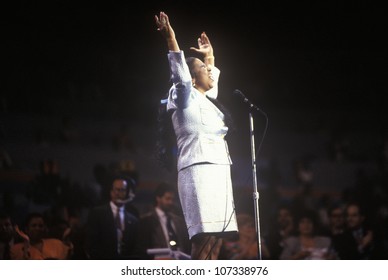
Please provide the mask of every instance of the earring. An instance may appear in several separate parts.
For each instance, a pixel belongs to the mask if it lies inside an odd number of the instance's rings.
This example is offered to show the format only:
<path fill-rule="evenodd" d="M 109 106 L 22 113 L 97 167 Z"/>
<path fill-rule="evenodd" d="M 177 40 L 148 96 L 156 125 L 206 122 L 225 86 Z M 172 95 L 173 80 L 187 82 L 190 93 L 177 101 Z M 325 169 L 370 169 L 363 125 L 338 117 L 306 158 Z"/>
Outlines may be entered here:
<path fill-rule="evenodd" d="M 194 87 L 197 85 L 194 83 L 191 85 Z"/>

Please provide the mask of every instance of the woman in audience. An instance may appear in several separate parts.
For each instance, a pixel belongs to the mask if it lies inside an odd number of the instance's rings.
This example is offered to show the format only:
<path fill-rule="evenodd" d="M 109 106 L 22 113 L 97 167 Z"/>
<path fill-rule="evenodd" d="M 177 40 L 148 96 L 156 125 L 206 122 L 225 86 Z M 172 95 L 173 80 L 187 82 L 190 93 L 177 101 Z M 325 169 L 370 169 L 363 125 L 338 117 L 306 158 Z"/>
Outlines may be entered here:
<path fill-rule="evenodd" d="M 23 240 L 23 242 L 13 245 L 11 249 L 11 259 L 28 259 L 32 260 L 55 259 L 60 260 L 69 259 L 72 251 L 72 243 L 53 238 L 46 238 L 47 234 L 47 227 L 43 215 L 37 213 L 33 213 L 28 216 L 25 228 L 25 232 L 21 231 L 16 225 L 15 230 Z M 70 232 L 69 230 L 66 230 L 63 235 L 63 240 L 66 240 Z"/>
<path fill-rule="evenodd" d="M 306 212 L 301 213 L 297 222 L 298 230 L 298 234 L 294 236 L 288 237 L 285 241 L 283 250 L 279 258 L 284 260 L 291 259 L 298 260 L 309 259 L 321 260 L 326 259 L 336 259 L 336 255 L 332 249 L 331 240 L 329 237 L 316 235 L 316 231 L 317 227 L 316 220 L 314 212 Z"/>

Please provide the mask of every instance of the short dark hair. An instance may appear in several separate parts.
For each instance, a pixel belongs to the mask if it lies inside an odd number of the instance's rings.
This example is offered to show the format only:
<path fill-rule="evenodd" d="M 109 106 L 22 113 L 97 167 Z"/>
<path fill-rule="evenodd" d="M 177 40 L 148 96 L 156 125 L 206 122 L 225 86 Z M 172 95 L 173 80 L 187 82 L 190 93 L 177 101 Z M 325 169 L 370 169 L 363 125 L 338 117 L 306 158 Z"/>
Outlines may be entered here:
<path fill-rule="evenodd" d="M 319 219 L 317 214 L 316 211 L 312 210 L 304 210 L 299 213 L 297 217 L 297 223 L 299 224 L 300 221 L 305 218 L 311 221 L 316 231 L 319 226 Z"/>
<path fill-rule="evenodd" d="M 345 211 L 343 204 L 337 203 L 333 203 L 335 204 L 330 205 L 330 207 L 328 207 L 327 212 L 328 216 L 331 216 L 333 211 L 337 209 L 342 209 L 340 210 L 344 213 L 345 212 L 344 209 Z"/>
<path fill-rule="evenodd" d="M 25 220 L 24 225 L 24 229 L 26 229 L 29 225 L 32 220 L 36 218 L 41 218 L 46 226 L 47 226 L 47 220 L 46 218 L 42 213 L 38 212 L 33 212 L 29 213 Z"/>
<path fill-rule="evenodd" d="M 191 77 L 194 78 L 195 78 L 195 72 L 193 71 L 194 67 L 194 62 L 195 62 L 197 58 L 195 57 L 187 57 L 186 59 L 186 63 L 188 66 L 190 73 Z"/>
<path fill-rule="evenodd" d="M 120 175 L 116 175 L 112 176 L 111 180 L 110 181 L 110 190 L 111 188 L 112 190 L 114 181 L 118 180 L 122 180 L 126 182 L 127 184 L 128 190 L 131 189 L 134 191 L 137 185 L 135 180 L 131 177 L 127 175 L 118 174 Z"/>
<path fill-rule="evenodd" d="M 154 192 L 154 196 L 155 202 L 156 204 L 156 198 L 158 197 L 162 197 L 165 193 L 170 192 L 175 194 L 176 192 L 176 190 L 174 186 L 168 183 L 164 182 L 161 182 L 156 188 Z"/>
<path fill-rule="evenodd" d="M 352 206 L 354 206 L 358 208 L 358 213 L 359 211 L 360 216 L 366 216 L 365 208 L 362 204 L 357 201 L 350 201 L 346 206 L 345 211 L 347 212 L 348 209 Z"/>

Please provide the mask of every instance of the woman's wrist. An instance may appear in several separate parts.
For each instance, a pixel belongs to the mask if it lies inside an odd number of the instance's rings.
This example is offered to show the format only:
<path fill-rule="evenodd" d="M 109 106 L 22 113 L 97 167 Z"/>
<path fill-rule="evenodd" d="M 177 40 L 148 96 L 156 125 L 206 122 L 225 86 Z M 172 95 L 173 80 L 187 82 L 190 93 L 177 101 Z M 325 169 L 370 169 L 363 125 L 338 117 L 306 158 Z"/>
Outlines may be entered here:
<path fill-rule="evenodd" d="M 209 65 L 208 64 L 214 65 L 215 57 L 212 55 L 207 55 L 209 56 L 205 56 L 204 60 L 205 64 Z"/>

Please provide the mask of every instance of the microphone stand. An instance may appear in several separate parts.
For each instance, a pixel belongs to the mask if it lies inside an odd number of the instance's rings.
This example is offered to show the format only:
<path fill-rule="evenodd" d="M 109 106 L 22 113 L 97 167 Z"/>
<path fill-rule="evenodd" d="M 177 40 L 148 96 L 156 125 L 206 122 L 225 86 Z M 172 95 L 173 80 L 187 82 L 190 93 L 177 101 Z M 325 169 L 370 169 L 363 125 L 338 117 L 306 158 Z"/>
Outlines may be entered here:
<path fill-rule="evenodd" d="M 254 130 L 254 124 L 252 112 L 249 113 L 250 132 L 251 152 L 252 166 L 253 188 L 254 211 L 255 215 L 255 223 L 257 235 L 258 247 L 258 259 L 262 261 L 262 256 L 261 233 L 260 226 L 259 203 L 259 196 L 257 180 L 256 159 L 255 145 Z M 263 136 L 265 135 L 268 125 L 268 118 L 265 112 L 261 110 L 255 105 L 250 102 L 240 91 L 236 92 L 243 97 L 243 101 L 248 104 L 251 109 L 254 109 L 263 114 L 266 119 L 266 123 Z M 260 149 L 263 137 L 259 146 L 259 151 Z"/>
<path fill-rule="evenodd" d="M 255 222 L 257 235 L 258 247 L 258 255 L 259 260 L 262 260 L 261 236 L 260 231 L 261 233 L 260 226 L 259 203 L 259 196 L 257 180 L 255 150 L 254 126 L 253 117 L 251 111 L 249 114 L 250 128 L 251 151 L 252 165 L 253 187 L 254 212 L 255 214 Z"/>

